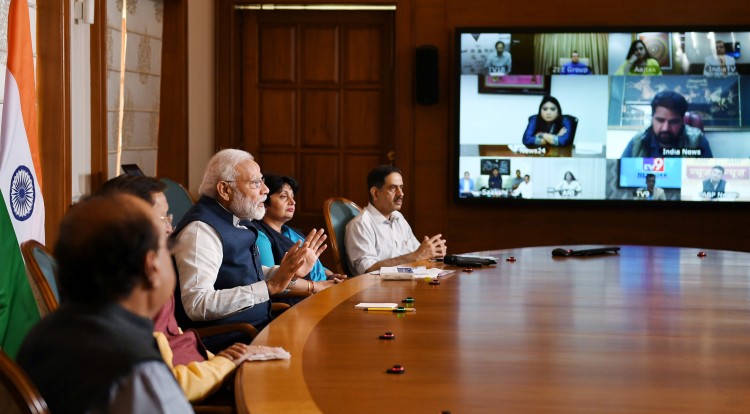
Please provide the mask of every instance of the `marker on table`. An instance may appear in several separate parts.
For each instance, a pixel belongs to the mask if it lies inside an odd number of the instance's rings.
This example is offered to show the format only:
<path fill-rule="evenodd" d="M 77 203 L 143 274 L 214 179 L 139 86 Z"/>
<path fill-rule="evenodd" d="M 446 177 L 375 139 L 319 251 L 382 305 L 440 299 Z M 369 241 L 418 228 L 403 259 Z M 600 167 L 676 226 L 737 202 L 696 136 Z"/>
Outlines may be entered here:
<path fill-rule="evenodd" d="M 384 311 L 396 313 L 414 312 L 417 310 L 414 308 L 410 308 L 398 307 L 394 308 L 384 307 L 366 307 L 368 308 L 363 308 L 364 311 Z"/>

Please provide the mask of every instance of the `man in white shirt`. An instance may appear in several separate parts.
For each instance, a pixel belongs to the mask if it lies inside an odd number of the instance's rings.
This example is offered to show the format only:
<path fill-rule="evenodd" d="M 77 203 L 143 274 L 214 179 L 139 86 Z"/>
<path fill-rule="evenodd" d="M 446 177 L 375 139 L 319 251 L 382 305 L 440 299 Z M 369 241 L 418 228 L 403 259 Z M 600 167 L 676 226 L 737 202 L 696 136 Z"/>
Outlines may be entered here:
<path fill-rule="evenodd" d="M 530 180 L 530 175 L 524 175 L 524 179 L 512 193 L 513 196 L 518 198 L 529 199 L 533 197 L 533 186 Z"/>
<path fill-rule="evenodd" d="M 347 223 L 345 241 L 350 268 L 356 275 L 373 271 L 385 266 L 393 266 L 404 263 L 441 257 L 446 254 L 446 242 L 440 233 L 430 238 L 425 236 L 421 244 L 415 237 L 408 223 L 400 212 L 404 198 L 402 172 L 393 166 L 381 165 L 372 170 L 368 175 L 368 182 L 370 201 L 362 213 Z"/>
<path fill-rule="evenodd" d="M 258 231 L 252 223 L 252 219 L 262 219 L 265 213 L 264 203 L 269 190 L 265 185 L 260 168 L 248 152 L 228 148 L 215 154 L 209 162 L 199 191 L 201 197 L 176 227 L 174 233 L 179 246 L 175 253 L 175 261 L 179 278 L 175 307 L 175 315 L 181 327 L 194 328 L 240 322 L 253 324 L 260 331 L 270 320 L 270 295 L 281 292 L 308 274 L 325 247 L 323 230 L 311 230 L 304 243 L 296 243 L 277 267 L 267 268 L 261 266 L 256 242 Z M 217 334 L 203 342 L 210 351 L 217 352 L 236 342 L 249 339 Z"/>
<path fill-rule="evenodd" d="M 704 71 L 704 76 L 709 77 L 716 77 L 720 78 L 730 76 L 736 76 L 737 74 L 735 58 L 726 55 L 726 46 L 724 42 L 718 39 L 715 43 L 716 56 L 710 55 L 705 58 Z"/>

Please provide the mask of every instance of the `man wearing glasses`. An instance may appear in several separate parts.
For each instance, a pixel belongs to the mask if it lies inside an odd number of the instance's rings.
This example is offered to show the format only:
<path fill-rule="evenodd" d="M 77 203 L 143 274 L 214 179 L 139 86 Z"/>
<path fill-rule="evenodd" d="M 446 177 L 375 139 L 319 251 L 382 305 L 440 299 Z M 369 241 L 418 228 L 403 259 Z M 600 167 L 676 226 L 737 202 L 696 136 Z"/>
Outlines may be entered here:
<path fill-rule="evenodd" d="M 173 230 L 173 215 L 169 212 L 169 205 L 164 192 L 167 186 L 156 178 L 141 176 L 123 174 L 105 182 L 97 193 L 99 195 L 125 192 L 136 196 L 150 203 L 161 222 L 167 235 L 171 234 Z"/>
<path fill-rule="evenodd" d="M 422 242 L 415 237 L 409 224 L 400 212 L 404 199 L 403 178 L 399 169 L 389 165 L 381 165 L 371 170 L 367 178 L 370 201 L 361 214 L 351 220 L 346 226 L 345 243 L 349 259 L 349 265 L 354 274 L 362 274 L 390 266 L 396 266 L 403 263 L 444 257 L 447 250 L 446 242 L 440 234 L 430 237 L 425 236 Z"/>
<path fill-rule="evenodd" d="M 192 413 L 193 410 L 155 347 L 151 320 L 172 294 L 176 282 L 168 241 L 163 226 L 148 203 L 129 194 L 111 194 L 89 198 L 72 207 L 62 220 L 55 250 L 60 288 L 67 294 L 58 309 L 43 319 L 28 333 L 16 359 L 39 390 L 49 406 L 49 411 L 57 413 Z"/>
<path fill-rule="evenodd" d="M 174 233 L 178 246 L 174 256 L 179 278 L 177 286 L 176 315 L 180 326 L 194 328 L 240 322 L 250 323 L 260 331 L 270 320 L 270 295 L 282 292 L 293 279 L 305 277 L 325 248 L 323 230 L 312 230 L 303 243 L 298 242 L 287 253 L 280 265 L 270 268 L 262 267 L 256 244 L 258 232 L 250 220 L 261 220 L 265 213 L 265 200 L 269 191 L 264 183 L 260 168 L 248 152 L 227 148 L 215 154 L 208 163 L 199 192 L 201 197 L 177 225 Z M 249 339 L 228 335 L 218 335 L 205 341 L 207 348 L 212 352 L 223 349 L 235 342 Z"/>
<path fill-rule="evenodd" d="M 200 401 L 219 390 L 222 384 L 228 381 L 237 366 L 255 354 L 268 353 L 270 348 L 262 346 L 251 346 L 241 343 L 236 343 L 215 355 L 207 353 L 204 344 L 194 330 L 181 331 L 175 318 L 175 299 L 173 294 L 152 319 L 154 324 L 154 335 L 163 359 L 174 375 L 190 402 Z M 168 214 L 169 204 L 164 193 L 168 186 L 154 177 L 128 175 L 124 174 L 107 181 L 97 193 L 100 197 L 120 193 L 128 193 L 150 203 L 167 237 L 172 233 L 172 214 Z"/>

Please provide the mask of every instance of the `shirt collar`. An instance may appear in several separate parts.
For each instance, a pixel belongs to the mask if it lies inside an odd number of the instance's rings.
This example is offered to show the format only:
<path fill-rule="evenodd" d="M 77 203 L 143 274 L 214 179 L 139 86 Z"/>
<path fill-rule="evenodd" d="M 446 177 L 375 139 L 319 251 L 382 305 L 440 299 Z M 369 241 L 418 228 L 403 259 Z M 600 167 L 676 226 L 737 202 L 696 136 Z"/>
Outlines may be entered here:
<path fill-rule="evenodd" d="M 390 220 L 387 218 L 369 202 L 366 209 L 373 217 L 375 222 L 389 224 L 389 225 L 401 219 L 402 215 L 399 211 L 392 211 Z"/>

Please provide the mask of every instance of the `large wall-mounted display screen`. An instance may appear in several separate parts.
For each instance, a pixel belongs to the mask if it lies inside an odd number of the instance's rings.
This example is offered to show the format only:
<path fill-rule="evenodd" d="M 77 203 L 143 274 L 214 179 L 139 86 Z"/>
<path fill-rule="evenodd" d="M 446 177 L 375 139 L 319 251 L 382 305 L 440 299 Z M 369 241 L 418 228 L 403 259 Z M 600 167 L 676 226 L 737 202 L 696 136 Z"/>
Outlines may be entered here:
<path fill-rule="evenodd" d="M 750 31 L 662 31 L 647 30 L 567 33 L 544 30 L 510 31 L 499 28 L 460 28 L 456 30 L 455 51 L 457 82 L 455 197 L 461 200 L 557 199 L 576 200 L 689 201 L 750 202 Z"/>

